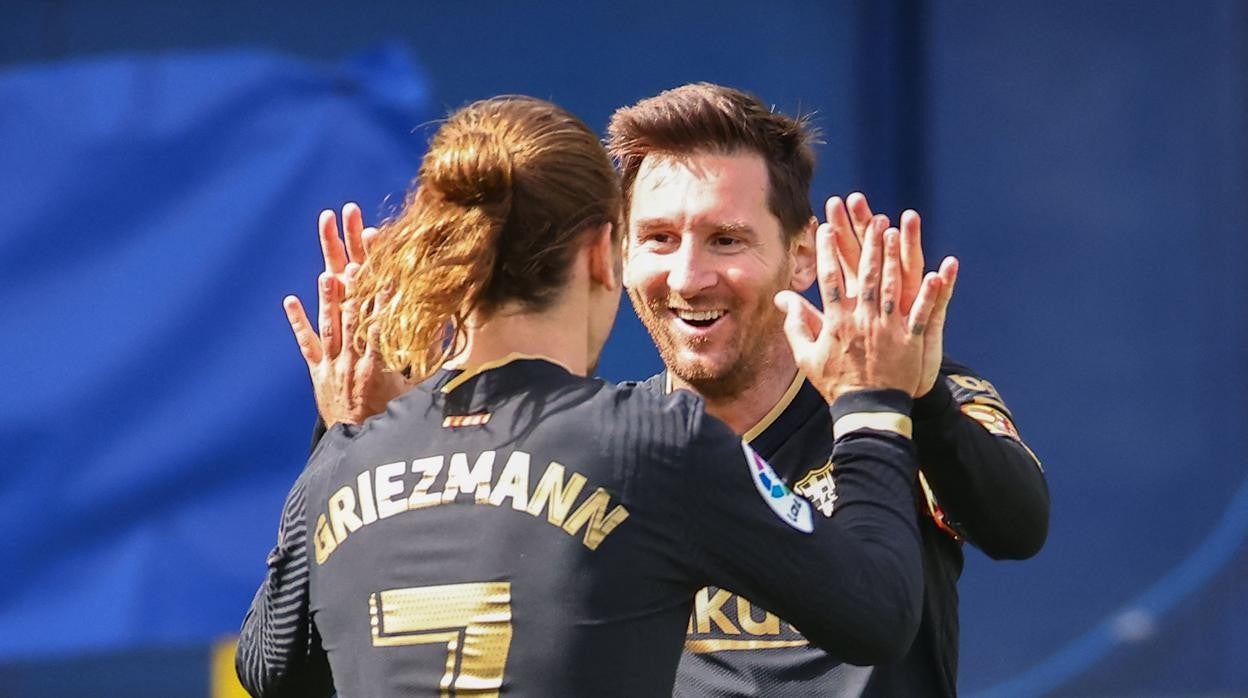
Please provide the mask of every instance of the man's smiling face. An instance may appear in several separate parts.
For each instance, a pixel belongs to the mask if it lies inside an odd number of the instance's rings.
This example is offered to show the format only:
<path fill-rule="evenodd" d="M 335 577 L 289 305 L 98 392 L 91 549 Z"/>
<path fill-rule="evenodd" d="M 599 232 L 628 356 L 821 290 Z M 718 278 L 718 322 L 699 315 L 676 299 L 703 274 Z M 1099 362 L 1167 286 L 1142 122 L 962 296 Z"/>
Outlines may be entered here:
<path fill-rule="evenodd" d="M 779 221 L 768 206 L 769 183 L 766 163 L 758 154 L 697 152 L 679 156 L 651 154 L 643 160 L 634 183 L 629 211 L 625 281 L 636 312 L 651 335 L 668 370 L 707 397 L 734 395 L 769 358 L 777 340 L 783 345 L 783 315 L 772 306 L 775 292 L 792 287 L 793 260 Z"/>

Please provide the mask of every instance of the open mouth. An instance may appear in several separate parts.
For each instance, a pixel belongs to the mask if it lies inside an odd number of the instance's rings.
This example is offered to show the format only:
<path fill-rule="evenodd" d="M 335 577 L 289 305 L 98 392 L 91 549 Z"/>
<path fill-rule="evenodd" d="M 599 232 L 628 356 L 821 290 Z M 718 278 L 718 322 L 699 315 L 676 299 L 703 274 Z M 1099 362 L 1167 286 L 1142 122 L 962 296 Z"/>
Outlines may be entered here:
<path fill-rule="evenodd" d="M 684 323 L 692 327 L 703 329 L 704 328 L 709 328 L 727 314 L 727 310 L 695 310 L 671 308 L 671 312 Z"/>

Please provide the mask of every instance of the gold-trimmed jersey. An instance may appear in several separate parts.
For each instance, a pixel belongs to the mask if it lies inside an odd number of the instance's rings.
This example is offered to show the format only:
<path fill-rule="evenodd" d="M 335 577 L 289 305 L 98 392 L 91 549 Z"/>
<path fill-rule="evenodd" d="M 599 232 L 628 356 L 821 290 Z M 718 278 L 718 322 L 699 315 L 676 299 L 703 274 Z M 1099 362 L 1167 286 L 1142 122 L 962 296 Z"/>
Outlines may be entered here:
<path fill-rule="evenodd" d="M 909 438 L 888 431 L 855 430 L 835 442 L 847 472 L 871 473 L 878 486 L 861 500 L 846 499 L 850 514 L 829 523 L 787 487 L 769 465 L 689 395 L 656 396 L 643 389 L 579 377 L 548 361 L 530 358 L 438 378 L 391 402 L 385 413 L 356 428 L 336 424 L 323 438 L 287 501 L 269 573 L 244 624 L 238 655 L 244 682 L 257 696 L 322 695 L 335 688 L 343 697 L 397 695 L 670 696 L 694 595 L 712 581 L 762 600 L 801 626 L 810 640 L 868 662 L 901 655 L 917 625 L 922 576 L 918 532 L 908 487 L 917 466 Z M 832 413 L 910 412 L 910 399 L 897 391 L 864 391 L 839 399 Z"/>
<path fill-rule="evenodd" d="M 921 469 L 914 482 L 914 505 L 919 514 L 925 561 L 925 592 L 922 624 L 913 645 L 902 659 L 872 667 L 850 664 L 842 657 L 811 645 L 784 617 L 745 597 L 713 586 L 698 593 L 673 694 L 681 698 L 743 696 L 956 696 L 958 625 L 956 583 L 963 565 L 961 541 L 970 541 L 995 557 L 1027 557 L 1039 549 L 1047 530 L 1048 494 L 1039 462 L 1019 437 L 1012 416 L 993 385 L 963 365 L 946 358 L 937 386 L 913 406 L 914 436 Z M 832 449 L 831 417 L 819 392 L 799 377 L 777 406 L 745 437 L 792 488 L 809 500 L 820 518 L 840 516 L 843 503 L 862 497 L 859 473 L 843 472 Z M 667 376 L 661 373 L 643 384 L 654 392 L 666 392 Z"/>

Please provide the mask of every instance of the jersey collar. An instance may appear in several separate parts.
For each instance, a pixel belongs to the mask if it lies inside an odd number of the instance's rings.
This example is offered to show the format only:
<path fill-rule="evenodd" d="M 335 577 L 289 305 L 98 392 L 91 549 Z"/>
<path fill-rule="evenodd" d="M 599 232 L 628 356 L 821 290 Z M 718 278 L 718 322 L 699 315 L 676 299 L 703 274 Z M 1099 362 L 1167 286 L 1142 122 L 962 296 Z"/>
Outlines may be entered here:
<path fill-rule="evenodd" d="M 804 377 L 799 370 L 789 387 L 768 413 L 757 423 L 743 434 L 742 438 L 765 457 L 788 438 L 791 433 L 807 421 L 814 411 L 826 409 L 826 403 L 820 394 Z M 670 371 L 665 370 L 645 382 L 654 389 L 661 386 L 662 394 L 670 394 L 675 389 Z"/>
<path fill-rule="evenodd" d="M 445 394 L 450 393 L 474 377 L 515 362 L 520 361 L 536 360 L 552 364 L 561 368 L 566 372 L 571 373 L 569 369 L 558 361 L 546 356 L 512 352 L 503 357 L 472 366 L 461 367 L 459 374 L 441 386 L 440 391 Z"/>

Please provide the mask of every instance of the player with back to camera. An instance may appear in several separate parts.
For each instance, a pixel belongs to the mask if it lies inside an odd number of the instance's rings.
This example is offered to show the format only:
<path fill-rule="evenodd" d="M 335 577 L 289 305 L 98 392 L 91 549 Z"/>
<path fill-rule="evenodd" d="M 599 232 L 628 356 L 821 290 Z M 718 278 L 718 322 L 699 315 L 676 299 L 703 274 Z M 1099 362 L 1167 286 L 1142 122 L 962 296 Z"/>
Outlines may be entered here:
<path fill-rule="evenodd" d="M 816 243 L 823 312 L 791 293 L 778 295 L 797 363 L 829 402 L 842 505 L 834 518 L 815 517 L 762 460 L 689 392 L 668 396 L 588 378 L 612 324 L 620 295 L 620 184 L 594 133 L 565 111 L 536 99 L 512 97 L 481 101 L 457 112 L 439 129 L 421 166 L 420 183 L 397 218 L 382 229 L 365 265 L 348 278 L 340 333 L 420 383 L 361 426 L 338 424 L 323 439 L 287 499 L 268 575 L 245 619 L 237 658 L 241 680 L 254 695 L 391 695 L 415 693 L 642 696 L 670 694 L 695 591 L 709 583 L 731 588 L 783 614 L 815 643 L 856 662 L 875 663 L 901 656 L 917 626 L 922 583 L 919 542 L 910 490 L 916 464 L 908 436 L 910 404 L 925 362 L 940 354 L 942 324 L 951 289 L 934 273 L 925 278 L 911 313 L 886 312 L 900 292 L 900 250 L 896 231 L 868 233 L 857 274 L 882 290 L 879 296 L 849 299 L 830 235 Z"/>
<path fill-rule="evenodd" d="M 625 278 L 635 308 L 661 352 L 667 369 L 645 382 L 645 388 L 661 394 L 678 387 L 700 392 L 709 413 L 727 422 L 824 516 L 834 514 L 839 498 L 834 463 L 825 456 L 831 446 L 830 419 L 819 391 L 798 371 L 769 300 L 781 288 L 806 289 L 816 226 L 807 196 L 815 163 L 808 123 L 768 108 L 758 98 L 725 86 L 701 83 L 681 86 L 615 112 L 609 143 L 624 173 L 629 228 Z M 922 467 L 913 484 L 923 542 L 925 585 L 922 620 L 916 640 L 902 659 L 873 667 L 856 667 L 811 645 L 789 622 L 746 598 L 712 586 L 698 594 L 676 686 L 679 696 L 956 696 L 959 632 L 957 584 L 966 541 L 994 559 L 1024 559 L 1038 552 L 1047 534 L 1049 503 L 1045 476 L 995 387 L 970 367 L 947 357 L 927 364 L 914 407 L 914 439 Z M 371 349 L 361 354 L 335 340 L 344 279 L 364 259 L 375 229 L 365 229 L 357 205 L 344 208 L 344 248 L 332 212 L 322 212 L 319 230 L 327 269 L 321 280 L 321 343 L 295 298 L 288 299 L 287 312 L 311 372 L 320 415 L 327 421 L 360 422 L 407 387 L 400 375 L 386 372 Z M 845 273 L 845 293 L 857 294 L 856 269 L 868 229 L 889 224 L 887 217 L 873 214 L 863 194 L 827 199 L 825 231 L 832 236 Z M 907 210 L 900 219 L 902 288 L 898 309 L 909 309 L 923 273 L 919 215 Z"/>

